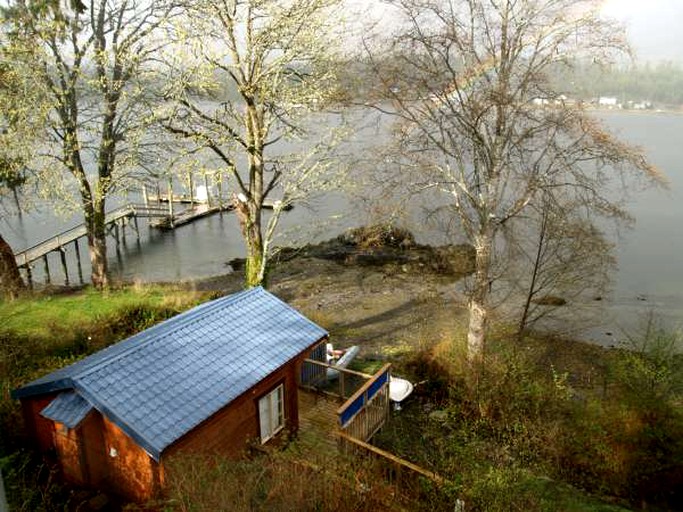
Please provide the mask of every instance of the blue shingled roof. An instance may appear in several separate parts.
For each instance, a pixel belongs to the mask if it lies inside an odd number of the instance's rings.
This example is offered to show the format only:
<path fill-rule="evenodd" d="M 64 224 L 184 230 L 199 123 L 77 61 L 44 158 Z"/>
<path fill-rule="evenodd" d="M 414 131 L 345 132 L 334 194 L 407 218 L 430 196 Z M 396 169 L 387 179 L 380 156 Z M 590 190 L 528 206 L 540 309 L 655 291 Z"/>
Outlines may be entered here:
<path fill-rule="evenodd" d="M 76 363 L 30 383 L 14 392 L 13 397 L 18 398 L 73 388 L 86 400 L 131 436 L 157 460 L 164 449 L 273 372 L 327 335 L 326 331 L 262 288 L 255 288 L 204 304 L 166 321 Z"/>
<path fill-rule="evenodd" d="M 87 415 L 93 408 L 90 403 L 75 392 L 71 391 L 67 391 L 60 394 L 46 407 L 39 413 L 45 417 L 64 424 L 69 428 L 75 428 Z"/>

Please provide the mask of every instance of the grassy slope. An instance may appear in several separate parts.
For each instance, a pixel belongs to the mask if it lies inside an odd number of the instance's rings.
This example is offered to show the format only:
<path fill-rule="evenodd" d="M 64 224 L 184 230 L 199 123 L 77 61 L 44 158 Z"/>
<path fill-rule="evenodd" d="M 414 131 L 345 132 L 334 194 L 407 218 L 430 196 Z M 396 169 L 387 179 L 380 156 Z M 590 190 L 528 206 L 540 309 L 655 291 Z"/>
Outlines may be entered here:
<path fill-rule="evenodd" d="M 181 305 L 185 302 L 192 303 L 196 296 L 180 289 L 157 286 L 147 287 L 126 287 L 101 293 L 91 288 L 87 288 L 80 292 L 60 295 L 48 295 L 23 298 L 12 302 L 0 303 L 1 330 L 10 331 L 17 335 L 45 339 L 54 336 L 56 330 L 62 332 L 71 332 L 82 329 L 89 324 L 97 322 L 103 318 L 115 315 L 123 309 L 133 307 L 163 307 L 172 302 Z"/>

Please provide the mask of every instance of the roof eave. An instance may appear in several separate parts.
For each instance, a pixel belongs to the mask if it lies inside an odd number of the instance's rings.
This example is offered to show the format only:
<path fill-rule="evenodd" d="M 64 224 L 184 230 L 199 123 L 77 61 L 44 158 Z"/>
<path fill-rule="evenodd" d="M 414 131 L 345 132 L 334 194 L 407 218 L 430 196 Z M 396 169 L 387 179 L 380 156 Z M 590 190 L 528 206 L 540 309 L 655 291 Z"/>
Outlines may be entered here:
<path fill-rule="evenodd" d="M 42 395 L 74 388 L 73 382 L 70 377 L 65 378 L 33 385 L 29 384 L 11 391 L 10 395 L 12 399 L 19 399 Z"/>

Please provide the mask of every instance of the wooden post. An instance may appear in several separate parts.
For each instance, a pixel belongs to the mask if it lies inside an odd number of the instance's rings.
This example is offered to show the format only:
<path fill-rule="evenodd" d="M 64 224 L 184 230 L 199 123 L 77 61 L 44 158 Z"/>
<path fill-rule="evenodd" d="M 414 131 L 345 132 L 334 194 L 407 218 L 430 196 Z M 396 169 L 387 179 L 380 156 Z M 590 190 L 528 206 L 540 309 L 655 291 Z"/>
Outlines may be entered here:
<path fill-rule="evenodd" d="M 63 247 L 59 249 L 60 255 L 60 256 L 62 267 L 63 272 L 65 277 L 65 285 L 69 287 L 69 280 L 68 269 L 66 259 L 66 252 L 64 248 Z"/>
<path fill-rule="evenodd" d="M 174 226 L 173 199 L 172 177 L 168 177 L 168 192 L 169 202 L 168 200 L 169 208 L 169 224 L 172 229 Z"/>
<path fill-rule="evenodd" d="M 147 189 L 145 184 L 143 184 L 142 186 L 143 204 L 146 206 L 144 207 L 149 207 L 149 201 Z"/>
<path fill-rule="evenodd" d="M 189 187 L 190 203 L 190 207 L 193 208 L 194 206 L 194 201 L 195 197 L 194 192 L 194 185 L 193 172 L 189 170 Z"/>
<path fill-rule="evenodd" d="M 121 228 L 122 240 L 125 247 L 126 244 L 126 227 L 128 220 L 127 216 L 121 219 Z"/>
<path fill-rule="evenodd" d="M 139 226 L 138 223 L 137 215 L 136 213 L 133 217 L 134 228 L 136 232 L 136 236 L 138 243 L 140 240 Z"/>
<path fill-rule="evenodd" d="M 25 267 L 26 269 L 27 279 L 29 290 L 33 290 L 33 283 L 31 266 L 30 264 Z"/>
<path fill-rule="evenodd" d="M 223 208 L 223 192 L 222 187 L 223 177 L 222 172 L 218 171 L 218 178 L 216 181 L 217 190 L 218 196 L 218 204 L 221 209 Z"/>
<path fill-rule="evenodd" d="M 161 203 L 161 191 L 159 181 L 157 178 L 156 185 L 156 199 L 157 205 L 160 205 Z"/>
<path fill-rule="evenodd" d="M 43 254 L 44 269 L 46 277 L 46 284 L 51 284 L 51 279 L 47 254 L 45 254 L 44 256 Z"/>
<path fill-rule="evenodd" d="M 210 191 L 208 181 L 208 177 L 206 173 L 207 172 L 204 172 L 203 177 L 204 185 L 206 193 L 206 197 L 207 205 L 210 209 L 212 204 Z"/>
<path fill-rule="evenodd" d="M 77 262 L 77 268 L 80 284 L 84 284 L 81 259 L 80 250 L 77 238 L 75 241 L 74 239 L 74 245 Z"/>

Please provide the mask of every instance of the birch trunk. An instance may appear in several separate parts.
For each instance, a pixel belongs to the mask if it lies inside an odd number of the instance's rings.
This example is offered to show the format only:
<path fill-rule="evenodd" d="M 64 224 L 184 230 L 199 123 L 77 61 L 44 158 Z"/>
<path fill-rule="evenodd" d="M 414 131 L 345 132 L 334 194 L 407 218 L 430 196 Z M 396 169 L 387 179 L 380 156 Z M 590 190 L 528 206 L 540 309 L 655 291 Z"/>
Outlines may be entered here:
<path fill-rule="evenodd" d="M 491 280 L 490 273 L 493 237 L 491 228 L 487 227 L 476 238 L 475 249 L 476 253 L 475 266 L 475 273 L 472 293 L 469 302 L 469 321 L 467 337 L 467 355 L 469 363 L 473 365 L 483 360 L 485 339 L 488 320 L 488 301 Z"/>

